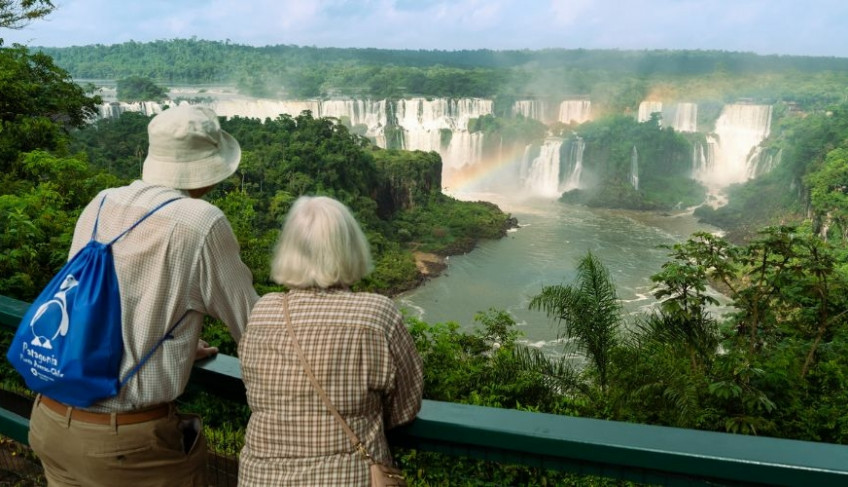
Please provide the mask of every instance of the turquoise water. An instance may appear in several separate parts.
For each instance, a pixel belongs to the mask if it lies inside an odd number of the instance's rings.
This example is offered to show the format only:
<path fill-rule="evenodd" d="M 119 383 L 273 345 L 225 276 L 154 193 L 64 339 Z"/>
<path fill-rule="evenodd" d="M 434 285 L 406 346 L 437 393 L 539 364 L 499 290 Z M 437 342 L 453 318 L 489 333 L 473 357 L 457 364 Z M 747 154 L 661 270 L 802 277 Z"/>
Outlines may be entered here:
<path fill-rule="evenodd" d="M 667 258 L 667 250 L 657 247 L 683 241 L 694 231 L 717 231 L 712 227 L 697 223 L 690 213 L 668 214 L 590 209 L 547 200 L 510 201 L 496 195 L 461 195 L 462 199 L 484 199 L 495 203 L 518 219 L 520 228 L 509 232 L 507 237 L 498 240 L 481 242 L 470 254 L 449 257 L 447 270 L 420 287 L 396 298 L 396 302 L 409 313 L 431 323 L 454 321 L 469 331 L 476 326 L 473 319 L 475 313 L 494 308 L 508 311 L 515 319 L 527 343 L 544 349 L 546 353 L 557 355 L 562 347 L 557 338 L 557 327 L 544 313 L 527 309 L 532 296 L 539 293 L 544 285 L 573 283 L 578 261 L 590 251 L 600 258 L 611 273 L 628 319 L 651 308 L 657 303 L 651 294 L 652 284 L 650 276 L 658 272 Z"/>

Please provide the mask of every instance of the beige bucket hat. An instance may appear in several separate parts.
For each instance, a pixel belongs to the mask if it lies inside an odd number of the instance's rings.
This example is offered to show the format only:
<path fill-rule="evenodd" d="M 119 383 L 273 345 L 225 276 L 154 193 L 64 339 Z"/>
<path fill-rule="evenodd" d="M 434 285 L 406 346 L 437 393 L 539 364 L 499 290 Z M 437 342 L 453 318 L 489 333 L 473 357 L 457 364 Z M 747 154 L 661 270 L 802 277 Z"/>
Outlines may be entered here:
<path fill-rule="evenodd" d="M 143 165 L 142 180 L 148 183 L 166 186 L 178 189 L 199 189 L 219 183 L 234 173 L 238 167 L 242 151 L 237 141 L 220 127 L 217 115 L 211 108 L 185 104 L 164 111 L 154 117 L 148 125 L 149 146 L 148 153 Z"/>

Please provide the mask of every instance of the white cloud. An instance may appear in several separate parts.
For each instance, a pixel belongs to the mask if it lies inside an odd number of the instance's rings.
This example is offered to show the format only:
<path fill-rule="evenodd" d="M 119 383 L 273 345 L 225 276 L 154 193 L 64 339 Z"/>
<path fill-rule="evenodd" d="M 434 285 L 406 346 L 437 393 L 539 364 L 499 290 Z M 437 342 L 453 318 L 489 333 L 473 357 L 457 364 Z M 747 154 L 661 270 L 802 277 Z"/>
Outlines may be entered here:
<path fill-rule="evenodd" d="M 556 25 L 563 26 L 569 26 L 585 20 L 585 14 L 597 6 L 598 2 L 593 0 L 550 0 L 549 10 L 553 14 L 552 19 Z M 619 4 L 618 6 L 608 4 L 607 8 L 620 8 L 624 2 L 613 2 Z"/>
<path fill-rule="evenodd" d="M 131 39 L 142 42 L 159 39 L 195 37 L 256 45 L 281 44 L 408 49 L 535 49 L 547 47 L 645 49 L 709 49 L 744 50 L 765 53 L 834 55 L 848 56 L 848 36 L 844 27 L 848 20 L 848 2 L 841 0 L 818 0 L 806 3 L 795 0 L 282 0 L 169 0 L 120 1 L 112 0 L 56 0 L 57 10 L 46 19 L 37 20 L 21 31 L 0 30 L 6 44 L 18 42 L 50 46 L 120 43 Z"/>

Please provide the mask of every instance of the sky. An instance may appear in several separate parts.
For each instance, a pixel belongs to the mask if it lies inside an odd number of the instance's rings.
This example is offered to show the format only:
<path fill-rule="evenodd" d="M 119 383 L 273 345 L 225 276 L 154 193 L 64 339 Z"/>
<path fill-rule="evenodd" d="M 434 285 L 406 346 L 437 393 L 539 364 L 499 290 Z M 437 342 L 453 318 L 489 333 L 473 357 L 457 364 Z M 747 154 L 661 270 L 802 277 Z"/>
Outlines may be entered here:
<path fill-rule="evenodd" d="M 478 49 L 524 49 L 565 48 L 641 50 L 666 49 L 720 50 L 772 54 L 848 57 L 848 0 L 142 0 L 52 0 L 57 9 L 44 19 L 37 20 L 20 30 L 0 29 L 5 44 L 19 43 L 31 46 L 60 47 L 75 45 L 115 44 L 133 40 L 138 42 L 191 37 L 257 46 L 286 44 L 299 46 L 445 50 Z"/>

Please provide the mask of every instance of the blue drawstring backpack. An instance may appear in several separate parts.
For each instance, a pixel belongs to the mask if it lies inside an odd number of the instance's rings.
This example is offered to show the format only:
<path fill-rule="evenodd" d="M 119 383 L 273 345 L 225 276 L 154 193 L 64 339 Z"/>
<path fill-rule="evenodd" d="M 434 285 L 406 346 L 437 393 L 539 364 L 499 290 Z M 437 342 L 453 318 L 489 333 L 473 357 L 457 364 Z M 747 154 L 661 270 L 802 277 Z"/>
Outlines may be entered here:
<path fill-rule="evenodd" d="M 100 203 L 90 241 L 59 271 L 30 306 L 22 319 L 7 353 L 7 358 L 25 380 L 27 388 L 73 407 L 87 407 L 100 400 L 115 396 L 123 385 L 134 375 L 186 316 L 182 317 L 124 378 L 120 379 L 120 364 L 123 352 L 120 292 L 112 252 L 112 245 L 155 212 L 179 198 L 167 200 L 150 211 L 134 224 L 106 244 L 95 241 L 101 211 L 106 195 Z"/>

